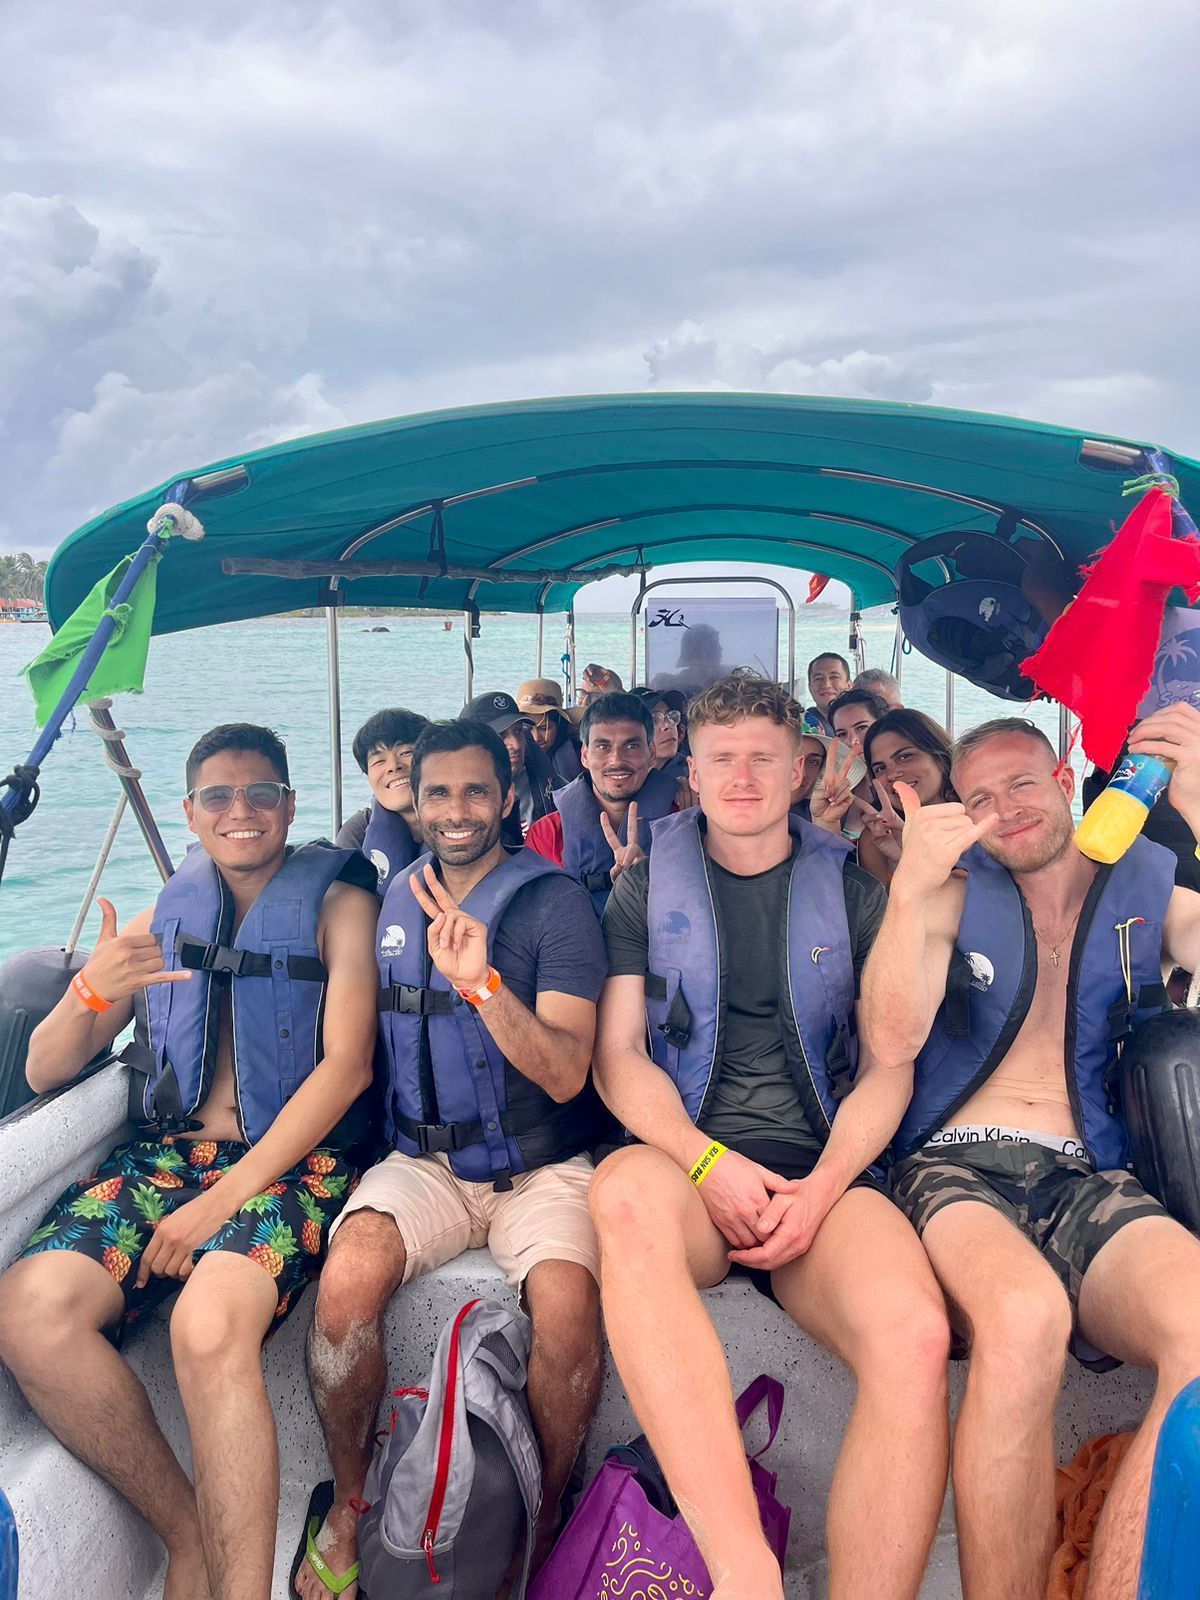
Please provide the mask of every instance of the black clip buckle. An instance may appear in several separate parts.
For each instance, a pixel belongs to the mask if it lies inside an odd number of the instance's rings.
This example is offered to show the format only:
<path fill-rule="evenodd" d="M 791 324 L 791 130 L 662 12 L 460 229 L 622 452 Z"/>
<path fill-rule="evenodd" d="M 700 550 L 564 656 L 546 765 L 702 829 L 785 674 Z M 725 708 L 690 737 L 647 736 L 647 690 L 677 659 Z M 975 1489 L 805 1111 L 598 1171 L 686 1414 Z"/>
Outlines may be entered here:
<path fill-rule="evenodd" d="M 455 1125 L 419 1124 L 416 1131 L 416 1140 L 420 1153 L 425 1154 L 451 1153 L 458 1148 Z"/>
<path fill-rule="evenodd" d="M 237 950 L 218 944 L 211 944 L 206 948 L 205 967 L 215 974 L 227 974 L 240 977 L 245 974 L 247 960 L 254 953 L 246 950 Z"/>

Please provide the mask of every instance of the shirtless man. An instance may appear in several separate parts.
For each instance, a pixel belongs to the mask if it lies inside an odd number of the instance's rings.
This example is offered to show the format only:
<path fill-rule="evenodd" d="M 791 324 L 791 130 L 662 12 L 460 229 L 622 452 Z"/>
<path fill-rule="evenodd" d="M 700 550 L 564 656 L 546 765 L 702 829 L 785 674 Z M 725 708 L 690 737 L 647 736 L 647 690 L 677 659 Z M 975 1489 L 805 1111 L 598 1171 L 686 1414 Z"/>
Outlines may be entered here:
<path fill-rule="evenodd" d="M 956 744 L 951 774 L 962 802 L 922 805 L 910 785 L 896 782 L 905 813 L 903 852 L 863 985 L 863 1006 L 889 1018 L 878 1048 L 899 1063 L 917 1053 L 914 1098 L 895 1140 L 894 1196 L 917 1228 L 970 1349 L 970 1369 L 952 1457 L 960 1556 L 966 1600 L 1041 1600 L 1056 1539 L 1052 1444 L 1055 1406 L 1072 1334 L 1106 1356 L 1155 1370 L 1155 1397 L 1107 1496 L 1093 1547 L 1089 1600 L 1134 1600 L 1154 1447 L 1166 1409 L 1179 1390 L 1200 1372 L 1200 1245 L 1126 1171 L 1129 1141 L 1105 1079 L 1115 1056 L 1112 1030 L 1162 1008 L 1161 959 L 1195 970 L 1200 956 L 1200 895 L 1173 886 L 1174 855 L 1142 839 L 1112 868 L 1099 867 L 1075 849 L 1071 808 L 1075 778 L 1033 724 L 1011 717 L 976 728 Z M 1135 730 L 1130 748 L 1176 762 L 1169 798 L 1196 833 L 1200 831 L 1200 712 L 1181 704 L 1148 718 Z"/>
<path fill-rule="evenodd" d="M 149 909 L 118 934 L 115 909 L 104 900 L 101 938 L 80 976 L 31 1038 L 26 1077 L 39 1093 L 66 1086 L 138 1016 L 131 1111 L 136 1134 L 57 1200 L 18 1261 L 0 1278 L 0 1355 L 47 1428 L 134 1506 L 164 1542 L 169 1557 L 164 1600 L 269 1600 L 278 1505 L 278 1446 L 258 1355 L 264 1336 L 289 1308 L 319 1263 L 329 1225 L 347 1195 L 356 1103 L 371 1084 L 377 985 L 373 872 L 357 853 L 320 843 L 284 854 L 295 805 L 282 742 L 266 728 L 230 723 L 206 733 L 188 756 L 185 816 L 198 841 Z M 195 1491 L 157 1425 L 148 1396 L 111 1341 L 183 1283 L 171 1320 L 172 1351 L 192 1437 Z M 205 1014 L 219 995 L 217 1039 L 208 1043 Z M 230 989 L 237 994 L 236 1034 L 231 1024 Z"/>

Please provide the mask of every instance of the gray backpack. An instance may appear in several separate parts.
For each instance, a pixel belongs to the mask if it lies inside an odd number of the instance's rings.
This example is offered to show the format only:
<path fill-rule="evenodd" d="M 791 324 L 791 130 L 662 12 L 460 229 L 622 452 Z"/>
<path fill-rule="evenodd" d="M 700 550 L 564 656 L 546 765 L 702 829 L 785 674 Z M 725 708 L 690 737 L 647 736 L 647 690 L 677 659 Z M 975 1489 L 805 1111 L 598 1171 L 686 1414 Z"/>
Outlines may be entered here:
<path fill-rule="evenodd" d="M 475 1300 L 463 1306 L 439 1338 L 427 1389 L 410 1388 L 394 1390 L 389 1429 L 381 1434 L 363 1493 L 370 1506 L 359 1521 L 360 1584 L 369 1600 L 492 1600 L 506 1573 L 524 1526 L 525 1558 L 511 1600 L 524 1596 L 541 1493 L 541 1462 L 524 1392 L 531 1337 L 529 1320 L 514 1308 L 492 1300 Z"/>

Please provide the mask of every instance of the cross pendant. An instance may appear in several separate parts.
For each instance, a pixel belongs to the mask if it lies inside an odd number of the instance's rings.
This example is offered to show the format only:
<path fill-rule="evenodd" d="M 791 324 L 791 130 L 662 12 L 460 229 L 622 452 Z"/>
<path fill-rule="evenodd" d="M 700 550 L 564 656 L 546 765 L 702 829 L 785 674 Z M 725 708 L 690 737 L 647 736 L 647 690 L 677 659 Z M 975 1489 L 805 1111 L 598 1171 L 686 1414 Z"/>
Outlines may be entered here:
<path fill-rule="evenodd" d="M 1052 947 L 1050 954 L 1053 965 L 1057 968 L 1058 967 L 1060 958 L 1058 949 Z"/>

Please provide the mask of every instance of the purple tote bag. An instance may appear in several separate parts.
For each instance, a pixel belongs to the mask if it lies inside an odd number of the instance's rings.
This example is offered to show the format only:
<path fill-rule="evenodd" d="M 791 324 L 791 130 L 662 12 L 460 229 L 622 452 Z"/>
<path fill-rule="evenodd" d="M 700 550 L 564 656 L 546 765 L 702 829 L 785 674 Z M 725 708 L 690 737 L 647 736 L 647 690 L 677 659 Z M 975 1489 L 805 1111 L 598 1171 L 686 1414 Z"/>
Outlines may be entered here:
<path fill-rule="evenodd" d="M 648 1600 L 651 1595 L 669 1594 L 673 1600 L 708 1600 L 712 1580 L 682 1516 L 666 1516 L 652 1505 L 638 1480 L 636 1465 L 609 1457 L 603 1462 L 530 1590 L 528 1600 L 604 1600 L 617 1593 L 625 1600 Z M 768 1409 L 768 1437 L 765 1445 L 748 1459 L 765 1538 L 783 1568 L 791 1510 L 776 1498 L 776 1475 L 762 1466 L 759 1458 L 774 1440 L 782 1414 L 784 1389 L 776 1379 L 762 1374 L 749 1385 L 737 1402 L 737 1418 L 742 1428 L 765 1398 Z"/>

